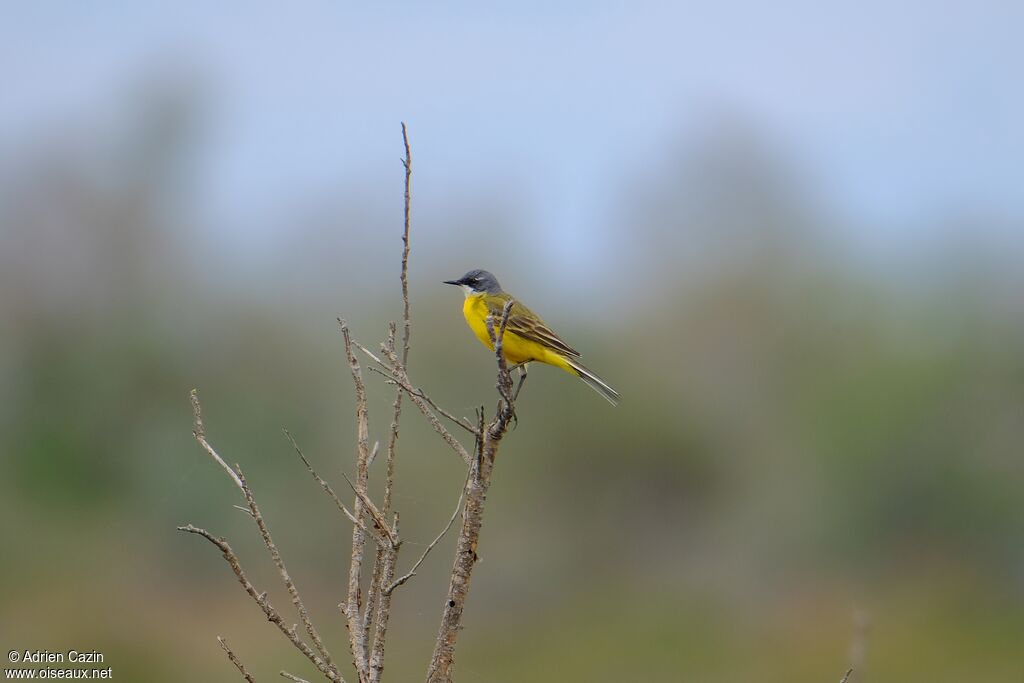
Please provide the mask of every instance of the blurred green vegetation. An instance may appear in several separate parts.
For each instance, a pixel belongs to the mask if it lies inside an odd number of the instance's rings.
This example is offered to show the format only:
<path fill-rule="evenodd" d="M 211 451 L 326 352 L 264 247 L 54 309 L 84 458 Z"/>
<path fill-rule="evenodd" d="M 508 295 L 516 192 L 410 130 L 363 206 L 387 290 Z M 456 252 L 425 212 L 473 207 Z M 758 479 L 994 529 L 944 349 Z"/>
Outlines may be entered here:
<path fill-rule="evenodd" d="M 1019 277 L 997 251 L 969 253 L 956 271 L 938 251 L 883 273 L 847 258 L 829 235 L 839 219 L 813 209 L 784 165 L 712 136 L 680 155 L 683 167 L 651 170 L 651 179 L 623 179 L 622 212 L 606 229 L 625 246 L 597 286 L 602 305 L 573 306 L 587 287 L 543 298 L 566 283 L 537 278 L 515 249 L 492 260 L 454 248 L 462 234 L 437 228 L 507 220 L 470 208 L 418 221 L 413 235 L 413 378 L 455 413 L 494 403 L 491 360 L 462 325 L 458 294 L 438 282 L 475 266 L 490 267 L 573 344 L 625 397 L 616 410 L 556 370 L 533 370 L 496 472 L 457 668 L 460 681 L 828 681 L 844 673 L 857 608 L 871 618 L 866 681 L 1019 681 L 1024 673 L 1024 470 L 1019 450 L 1024 432 L 1024 321 Z M 280 433 L 287 426 L 328 479 L 352 468 L 354 413 L 335 315 L 348 317 L 360 341 L 373 346 L 399 312 L 397 205 L 371 208 L 347 197 L 295 215 L 287 246 L 257 269 L 240 267 L 227 246 L 206 236 L 185 179 L 196 143 L 185 106 L 171 98 L 110 144 L 130 151 L 113 164 L 77 151 L 28 148 L 1 177 L 0 295 L 3 305 L 0 483 L 0 642 L 15 648 L 98 648 L 121 681 L 231 680 L 234 675 L 213 638 L 222 633 L 257 676 L 312 673 L 245 597 L 215 550 L 173 528 L 188 521 L 230 538 L 255 583 L 288 604 L 227 479 L 192 442 L 188 389 L 199 387 L 209 436 L 228 461 L 240 463 L 337 659 L 345 661 L 344 628 L 337 610 L 347 569 L 347 525 L 318 492 Z M 410 408 L 405 411 L 396 496 L 408 542 L 403 567 L 442 526 L 458 495 L 462 468 Z M 450 536 L 397 598 L 387 665 L 392 680 L 416 680 L 429 658 L 452 550 Z M 374 439 L 386 434 L 391 390 L 369 376 Z"/>

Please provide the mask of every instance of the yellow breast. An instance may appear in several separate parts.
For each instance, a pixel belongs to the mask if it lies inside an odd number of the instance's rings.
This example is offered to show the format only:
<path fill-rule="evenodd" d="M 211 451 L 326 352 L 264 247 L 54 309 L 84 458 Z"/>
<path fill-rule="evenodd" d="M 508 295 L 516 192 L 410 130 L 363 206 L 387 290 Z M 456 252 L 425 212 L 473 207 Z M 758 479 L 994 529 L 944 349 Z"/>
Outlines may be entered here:
<path fill-rule="evenodd" d="M 484 301 L 483 295 L 470 295 L 465 298 L 463 309 L 464 316 L 469 326 L 481 342 L 486 345 L 489 349 L 493 350 L 493 345 L 490 340 L 485 321 L 489 313 L 488 309 Z"/>
<path fill-rule="evenodd" d="M 537 342 L 523 338 L 506 330 L 502 346 L 504 356 L 509 363 L 516 364 L 533 361 L 542 362 L 562 368 L 572 374 L 576 374 L 561 355 Z M 478 338 L 485 346 L 493 351 L 493 346 L 485 324 L 489 310 L 482 294 L 472 294 L 466 297 L 463 308 L 464 315 L 469 326 Z"/>

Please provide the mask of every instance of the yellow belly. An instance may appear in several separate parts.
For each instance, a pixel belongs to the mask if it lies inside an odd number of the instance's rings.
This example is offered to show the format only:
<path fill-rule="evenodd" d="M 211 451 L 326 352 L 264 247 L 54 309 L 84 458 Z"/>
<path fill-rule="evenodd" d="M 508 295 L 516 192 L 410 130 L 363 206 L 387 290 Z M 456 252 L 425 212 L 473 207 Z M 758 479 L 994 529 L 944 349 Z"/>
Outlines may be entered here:
<path fill-rule="evenodd" d="M 577 374 L 561 355 L 537 342 L 523 338 L 506 329 L 502 345 L 502 354 L 509 363 L 514 364 L 536 361 L 560 367 L 573 375 Z M 465 298 L 463 312 L 468 324 L 480 341 L 490 350 L 494 348 L 487 330 L 486 321 L 488 310 L 482 296 L 471 295 Z"/>

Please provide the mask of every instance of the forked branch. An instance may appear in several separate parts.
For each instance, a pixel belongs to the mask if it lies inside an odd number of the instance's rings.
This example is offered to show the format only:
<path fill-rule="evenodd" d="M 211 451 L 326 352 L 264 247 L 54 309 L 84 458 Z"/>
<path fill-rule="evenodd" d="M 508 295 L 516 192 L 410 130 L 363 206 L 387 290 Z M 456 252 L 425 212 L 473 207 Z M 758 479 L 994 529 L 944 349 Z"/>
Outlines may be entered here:
<path fill-rule="evenodd" d="M 410 381 L 408 371 L 411 329 L 409 279 L 412 160 L 407 128 L 403 122 L 404 212 L 401 267 L 402 327 L 390 323 L 380 358 L 353 340 L 345 320 L 339 319 L 345 355 L 354 386 L 356 439 L 354 480 L 346 479 L 354 495 L 350 507 L 314 468 L 286 429 L 285 434 L 314 480 L 352 525 L 351 553 L 343 600 L 338 606 L 345 618 L 352 661 L 359 683 L 379 683 L 382 675 L 392 601 L 396 590 L 412 578 L 452 527 L 461 510 L 462 520 L 448 593 L 427 678 L 430 683 L 449 682 L 471 574 L 476 562 L 484 506 L 499 445 L 515 415 L 515 398 L 502 344 L 512 304 L 506 305 L 499 319 L 488 317 L 486 324 L 495 352 L 498 369 L 498 408 L 491 422 L 485 425 L 483 408 L 478 409 L 476 425 L 443 409 Z M 401 540 L 398 511 L 393 510 L 396 454 L 403 401 L 405 394 L 468 469 L 453 515 L 407 572 L 396 577 Z M 241 469 L 228 465 L 207 440 L 197 393 L 192 390 L 193 436 L 204 451 L 225 471 L 243 495 L 246 507 L 236 506 L 252 518 L 298 614 L 309 642 L 271 605 L 266 592 L 258 592 L 246 576 L 239 559 L 226 540 L 191 524 L 178 527 L 179 531 L 199 535 L 218 548 L 242 586 L 264 614 L 328 681 L 346 683 L 316 627 L 273 539 Z M 369 493 L 370 468 L 378 451 L 378 443 L 371 448 L 368 406 L 363 370 L 352 348 L 360 348 L 374 363 L 367 368 L 384 376 L 395 388 L 390 427 L 385 444 L 386 462 L 381 505 L 374 503 Z M 449 419 L 475 438 L 472 454 L 440 420 Z M 252 683 L 252 676 L 222 637 L 217 641 L 243 677 Z M 365 581 L 367 535 L 374 540 L 374 552 L 371 577 Z M 279 671 L 281 677 L 301 683 L 310 683 L 290 672 Z"/>
<path fill-rule="evenodd" d="M 292 600 L 302 622 L 316 649 L 315 653 L 306 645 L 295 636 L 295 627 L 285 629 L 279 615 L 277 622 L 268 611 L 269 605 L 264 592 L 262 601 L 258 598 L 241 569 L 241 565 L 224 539 L 218 539 L 190 524 L 178 530 L 201 534 L 219 547 L 244 587 L 248 586 L 247 591 L 255 598 L 271 621 L 278 624 L 289 638 L 330 680 L 339 681 L 343 680 L 311 619 L 299 593 L 290 576 L 240 468 L 232 468 L 222 459 L 206 438 L 201 415 L 201 406 L 197 392 L 194 388 L 190 394 L 194 417 L 194 435 L 198 443 L 218 464 L 222 466 L 241 491 L 248 505 L 248 512 L 257 525 L 264 543 Z"/>
<path fill-rule="evenodd" d="M 224 538 L 215 536 L 206 530 L 189 524 L 177 527 L 179 531 L 196 534 L 205 538 L 219 549 L 245 591 L 257 604 L 270 622 L 274 624 L 297 649 L 329 680 L 344 683 L 344 678 L 324 661 L 299 637 L 295 626 L 289 626 L 269 601 L 266 592 L 259 593 L 248 579 L 237 556 Z"/>

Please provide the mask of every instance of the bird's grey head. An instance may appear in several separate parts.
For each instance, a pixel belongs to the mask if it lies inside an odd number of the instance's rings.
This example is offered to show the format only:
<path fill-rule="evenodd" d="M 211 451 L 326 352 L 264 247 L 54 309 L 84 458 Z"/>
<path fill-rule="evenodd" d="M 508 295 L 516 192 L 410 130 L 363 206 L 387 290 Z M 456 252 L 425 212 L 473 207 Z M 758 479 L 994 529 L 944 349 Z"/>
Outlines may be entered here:
<path fill-rule="evenodd" d="M 501 287 L 494 275 L 485 270 L 477 269 L 468 272 L 461 279 L 445 281 L 446 284 L 450 284 L 462 287 L 467 295 L 483 293 L 492 294 L 498 294 L 502 293 Z"/>

